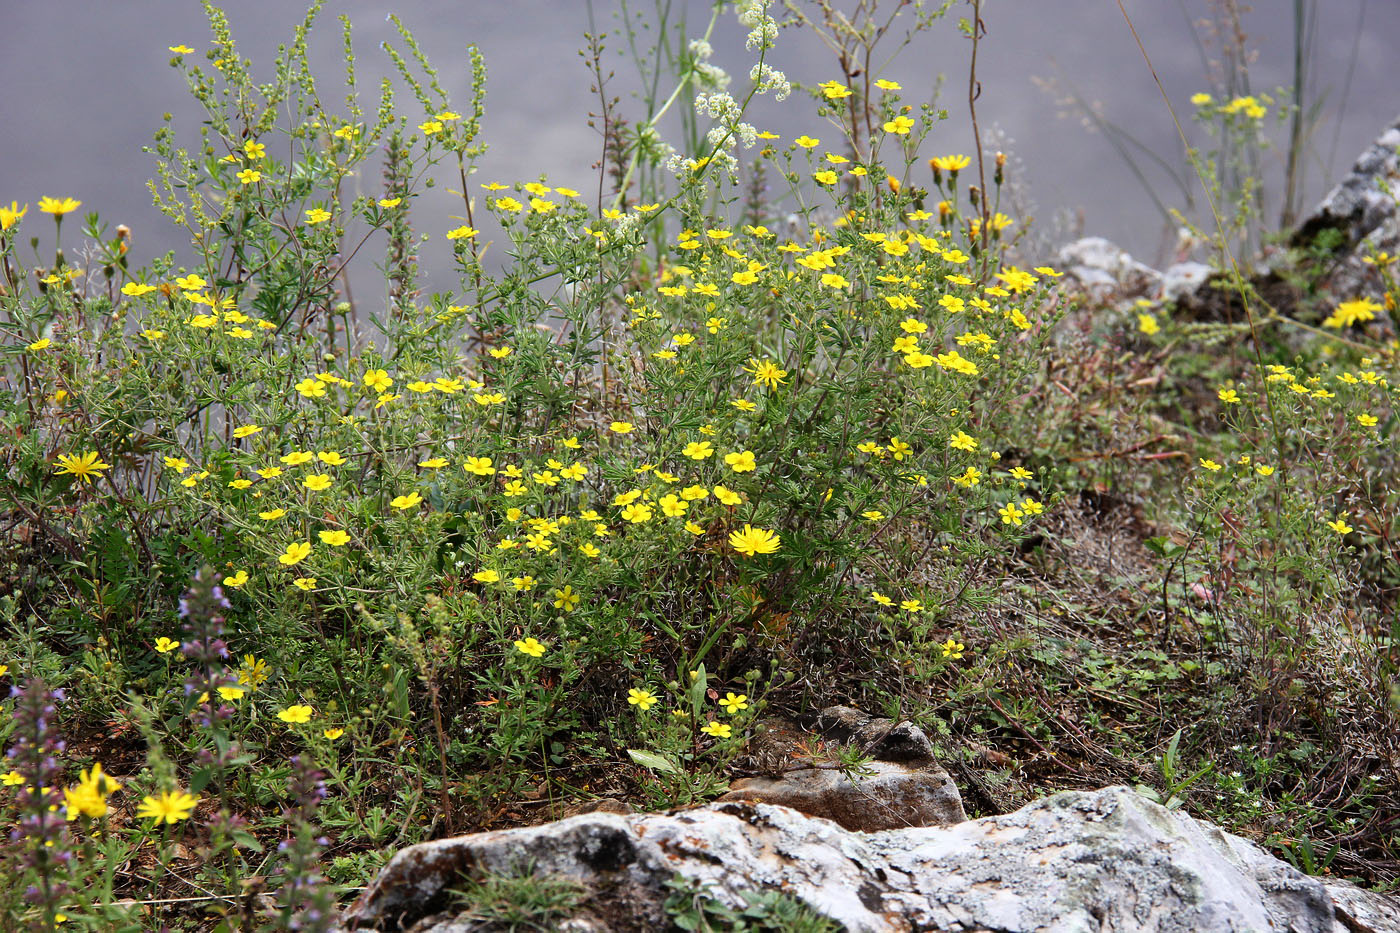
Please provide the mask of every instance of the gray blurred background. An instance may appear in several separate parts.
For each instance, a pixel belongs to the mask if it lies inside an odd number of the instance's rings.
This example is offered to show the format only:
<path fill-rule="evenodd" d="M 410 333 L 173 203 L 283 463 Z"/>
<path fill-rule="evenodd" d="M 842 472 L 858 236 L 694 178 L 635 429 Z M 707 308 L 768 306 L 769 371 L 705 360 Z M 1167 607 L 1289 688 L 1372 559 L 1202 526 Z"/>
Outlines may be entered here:
<path fill-rule="evenodd" d="M 1147 188 L 1168 205 L 1184 201 L 1169 173 L 1142 157 L 1147 186 L 1115 149 L 1136 144 L 1102 126 L 1114 126 L 1170 165 L 1180 166 L 1182 148 L 1172 121 L 1115 0 L 986 0 L 979 72 L 983 88 L 978 107 L 984 134 L 1012 156 L 1021 211 L 1031 210 L 1043 249 L 1081 233 L 1108 236 L 1148 262 L 1163 260 L 1173 238 Z M 0 200 L 34 204 L 41 195 L 77 197 L 108 221 L 134 227 L 136 263 L 187 244 L 153 208 L 144 185 L 154 163 L 142 150 L 168 110 L 188 141 L 199 117 L 166 48 L 183 42 L 203 54 L 210 35 L 196 0 L 0 0 Z M 591 191 L 600 142 L 586 117 L 598 104 L 578 51 L 585 31 L 608 32 L 611 52 L 622 50 L 615 0 L 375 0 L 329 0 L 310 45 L 325 99 L 339 102 L 340 48 L 338 13 L 352 17 L 366 109 L 374 108 L 377 78 L 391 69 L 379 43 L 397 38 L 385 15 L 392 11 L 416 32 L 462 111 L 469 79 L 463 47 L 472 42 L 483 48 L 489 71 L 485 136 L 491 145 L 475 181 L 516 182 L 547 174 L 553 183 Z M 1315 202 L 1400 108 L 1400 58 L 1393 49 L 1400 32 L 1400 3 L 1389 0 L 1319 0 L 1310 60 L 1311 95 L 1322 99 L 1322 119 L 1306 149 L 1304 206 Z M 971 151 L 966 95 L 969 42 L 954 28 L 971 4 L 959 1 L 947 19 L 917 38 L 882 73 L 903 83 L 906 103 L 928 98 L 941 74 L 946 78 L 939 101 L 951 117 L 936 128 L 922 156 Z M 1207 88 L 1206 70 L 1221 50 L 1199 23 L 1220 7 L 1214 0 L 1122 0 L 1173 103 L 1186 121 L 1190 94 Z M 1257 0 L 1242 20 L 1254 56 L 1249 79 L 1257 94 L 1292 82 L 1294 0 Z M 265 70 L 305 10 L 300 0 L 225 0 L 241 53 Z M 793 79 L 814 84 L 840 75 L 833 58 L 809 32 L 785 29 L 769 61 Z M 789 139 L 803 132 L 836 140 L 797 94 L 782 106 L 765 100 L 752 121 Z M 715 58 L 741 85 L 753 60 L 743 47 L 744 30 L 726 12 L 713 40 Z M 624 113 L 639 117 L 635 67 L 616 53 L 610 62 Z M 709 17 L 709 0 L 672 0 L 698 34 Z M 450 195 L 438 209 L 426 202 L 415 218 L 433 233 L 446 228 Z M 431 282 L 445 288 L 443 251 L 423 254 Z M 1266 157 L 1265 172 L 1281 176 L 1282 149 Z M 1083 107 L 1091 108 L 1104 123 L 1085 118 Z"/>

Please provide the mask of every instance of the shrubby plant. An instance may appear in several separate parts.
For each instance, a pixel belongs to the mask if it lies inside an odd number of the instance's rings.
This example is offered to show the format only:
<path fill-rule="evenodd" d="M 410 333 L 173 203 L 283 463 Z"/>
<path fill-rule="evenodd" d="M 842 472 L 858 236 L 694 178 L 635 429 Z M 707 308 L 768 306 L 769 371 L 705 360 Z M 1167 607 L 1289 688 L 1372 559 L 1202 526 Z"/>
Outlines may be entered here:
<path fill-rule="evenodd" d="M 523 819 L 520 807 L 626 788 L 667 806 L 720 792 L 765 708 L 813 703 L 822 684 L 845 684 L 943 730 L 1001 728 L 1041 741 L 1002 701 L 1006 672 L 1027 657 L 1027 636 L 985 616 L 1016 580 L 1015 556 L 1046 546 L 1059 478 L 1094 479 L 1060 462 L 1084 427 L 1064 380 L 1079 362 L 1053 332 L 1067 310 L 1054 268 L 1012 261 L 1009 217 L 998 210 L 1006 157 L 986 153 L 991 192 L 968 182 L 972 156 L 919 154 L 940 115 L 883 74 L 797 86 L 768 62 L 779 29 L 764 0 L 736 4 L 755 61 L 744 89 L 709 64 L 708 32 L 645 66 L 671 72 L 675 91 L 626 124 L 601 89 L 607 155 L 594 199 L 546 180 L 481 179 L 484 57 L 470 50 L 471 98 L 454 103 L 406 26 L 387 50 L 400 79 L 363 105 L 347 20 L 344 106 L 332 106 L 307 64 L 313 9 L 260 85 L 213 4 L 208 50 L 169 49 L 205 116 L 194 136 L 170 120 L 155 135 L 154 202 L 190 236 L 191 253 L 136 263 L 129 231 L 89 214 L 75 243 L 69 197 L 0 209 L 4 359 L 5 494 L 12 587 L 3 671 L 17 685 L 5 812 L 30 820 L 2 856 L 35 893 L 3 902 L 12 919 L 44 928 L 68 919 L 138 929 L 163 892 L 177 891 L 224 928 L 324 929 L 338 883 L 355 882 L 397 847 L 432 835 Z M 1393 409 L 1377 346 L 1363 360 L 1337 355 L 1221 371 L 1218 423 L 1180 500 L 1180 533 L 1154 539 L 1164 564 L 1153 635 L 1211 626 L 1222 675 L 1233 652 L 1270 653 L 1295 612 L 1318 612 L 1333 628 L 1286 628 L 1297 677 L 1342 621 L 1326 611 L 1393 532 L 1394 502 L 1381 443 Z M 450 292 L 423 292 L 412 209 L 447 179 L 463 223 L 427 233 L 450 243 L 458 283 Z M 763 94 L 810 100 L 823 123 L 788 141 L 750 123 L 749 102 Z M 83 753 L 55 745 L 54 695 L 46 681 L 68 691 L 61 719 L 105 734 Z M 345 276 L 381 249 L 382 294 L 352 301 Z M 1110 338 L 1149 357 L 1174 332 L 1134 335 L 1119 327 Z M 662 117 L 688 105 L 680 149 L 661 139 Z M 380 191 L 351 196 L 349 177 L 380 178 Z M 834 34 L 869 55 L 872 31 Z M 47 810 L 64 785 L 68 821 Z M 929 28 L 946 6 L 918 13 Z"/>

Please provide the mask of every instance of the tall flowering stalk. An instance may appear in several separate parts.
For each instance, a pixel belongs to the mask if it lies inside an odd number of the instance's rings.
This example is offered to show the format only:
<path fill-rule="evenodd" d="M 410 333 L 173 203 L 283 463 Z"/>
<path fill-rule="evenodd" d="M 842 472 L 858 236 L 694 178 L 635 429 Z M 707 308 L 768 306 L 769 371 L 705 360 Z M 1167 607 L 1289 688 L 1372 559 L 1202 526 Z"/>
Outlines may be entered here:
<path fill-rule="evenodd" d="M 42 680 L 31 680 L 22 688 L 12 688 L 11 695 L 14 700 L 14 742 L 7 754 L 11 770 L 23 778 L 14 803 L 19 815 L 8 835 L 12 849 L 18 856 L 22 871 L 31 878 L 24 891 L 24 901 L 38 908 L 42 917 L 40 929 L 53 930 L 61 920 L 60 906 L 71 892 L 67 879 L 72 858 L 72 842 L 63 813 L 63 795 L 60 789 L 64 769 L 59 757 L 67 747 L 55 728 L 57 705 L 64 699 L 63 690 L 49 688 Z"/>
<path fill-rule="evenodd" d="M 199 571 L 178 606 L 185 638 L 181 645 L 181 653 L 194 664 L 184 686 L 191 721 L 206 737 L 196 755 L 197 762 L 219 794 L 221 806 L 210 822 L 210 843 L 206 858 L 209 862 L 223 861 L 231 884 L 236 884 L 239 867 L 234 856 L 238 839 L 247 836 L 246 819 L 232 812 L 227 791 L 227 772 L 240 760 L 241 750 L 229 733 L 229 722 L 237 712 L 232 704 L 246 692 L 233 668 L 228 666 L 229 650 L 224 638 L 225 613 L 231 605 L 211 568 L 206 567 Z"/>
<path fill-rule="evenodd" d="M 334 916 L 334 893 L 320 872 L 319 853 L 330 841 L 321 834 L 315 820 L 321 802 L 326 796 L 325 776 L 307 756 L 295 756 L 290 761 L 292 773 L 287 782 L 289 802 L 282 816 L 292 830 L 291 836 L 279 844 L 278 850 L 285 858 L 283 883 L 278 893 L 279 911 L 275 919 L 277 929 L 320 933 L 329 929 Z"/>

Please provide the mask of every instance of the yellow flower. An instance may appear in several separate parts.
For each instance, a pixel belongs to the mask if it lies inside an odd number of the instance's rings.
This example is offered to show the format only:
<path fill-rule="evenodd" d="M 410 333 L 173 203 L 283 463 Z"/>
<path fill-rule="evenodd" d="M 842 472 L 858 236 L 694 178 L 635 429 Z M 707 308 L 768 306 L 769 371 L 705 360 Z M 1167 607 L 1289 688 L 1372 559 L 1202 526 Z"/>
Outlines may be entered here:
<path fill-rule="evenodd" d="M 756 460 L 752 452 L 746 450 L 726 454 L 724 458 L 725 463 L 735 472 L 741 473 L 754 471 L 756 467 Z"/>
<path fill-rule="evenodd" d="M 965 646 L 951 637 L 941 645 L 943 656 L 954 660 L 962 658 Z"/>
<path fill-rule="evenodd" d="M 177 790 L 163 793 L 156 797 L 148 796 L 143 799 L 137 813 L 138 818 L 154 818 L 158 826 L 162 822 L 172 825 L 190 817 L 199 801 L 198 796 Z"/>
<path fill-rule="evenodd" d="M 234 575 L 226 576 L 221 581 L 223 585 L 233 588 L 240 588 L 246 584 L 249 578 L 247 571 L 239 569 Z"/>
<path fill-rule="evenodd" d="M 907 135 L 915 124 L 913 120 L 905 116 L 901 115 L 896 117 L 891 121 L 885 122 L 882 127 L 885 132 L 900 135 Z"/>
<path fill-rule="evenodd" d="M 267 680 L 270 675 L 265 660 L 256 658 L 252 653 L 244 655 L 238 671 L 238 683 L 255 689 Z"/>
<path fill-rule="evenodd" d="M 713 445 L 707 441 L 696 441 L 688 443 L 682 452 L 683 456 L 695 460 L 703 460 L 713 455 L 714 451 Z"/>
<path fill-rule="evenodd" d="M 740 505 L 743 501 L 741 495 L 721 485 L 717 485 L 713 487 L 713 492 L 716 498 L 724 505 L 732 507 Z"/>
<path fill-rule="evenodd" d="M 463 467 L 466 471 L 478 475 L 486 476 L 495 474 L 496 471 L 492 464 L 491 458 L 483 457 L 468 457 Z"/>
<path fill-rule="evenodd" d="M 793 141 L 796 145 L 805 149 L 811 149 L 821 144 L 819 139 L 812 138 L 804 134 Z"/>
<path fill-rule="evenodd" d="M 822 185 L 828 186 L 835 185 L 839 179 L 835 171 L 825 170 L 813 173 L 813 180 Z"/>
<path fill-rule="evenodd" d="M 1142 333 L 1149 336 L 1157 334 L 1160 330 L 1160 326 L 1157 322 L 1154 317 L 1148 314 L 1138 314 L 1138 330 Z"/>
<path fill-rule="evenodd" d="M 178 55 L 191 54 L 196 50 L 182 44 L 179 45 L 168 47 L 169 51 Z"/>
<path fill-rule="evenodd" d="M 1331 315 L 1323 323 L 1326 327 L 1343 328 L 1358 323 L 1370 321 L 1375 317 L 1375 312 L 1383 310 L 1383 306 L 1367 298 L 1363 298 L 1347 302 L 1340 303 Z"/>
<path fill-rule="evenodd" d="M 318 580 L 314 577 L 301 577 L 293 580 L 293 585 L 304 591 L 312 591 L 315 587 Z"/>
<path fill-rule="evenodd" d="M 370 369 L 363 375 L 363 384 L 375 392 L 382 393 L 388 390 L 393 384 L 393 380 L 385 369 Z"/>
<path fill-rule="evenodd" d="M 735 694 L 732 692 L 727 692 L 725 697 L 719 701 L 719 705 L 723 707 L 725 711 L 732 715 L 744 709 L 748 709 L 748 697 L 744 694 Z"/>
<path fill-rule="evenodd" d="M 998 512 L 1001 517 L 1003 524 L 1021 526 L 1023 523 L 1024 512 L 1014 503 L 1008 503 L 1007 505 L 999 509 Z"/>
<path fill-rule="evenodd" d="M 103 470 L 109 469 L 110 465 L 102 461 L 96 451 L 90 451 L 80 455 L 59 454 L 58 459 L 60 465 L 55 469 L 56 474 L 72 474 L 86 483 L 91 484 L 93 476 L 99 476 Z"/>
<path fill-rule="evenodd" d="M 514 647 L 521 653 L 531 657 L 538 658 L 542 656 L 546 651 L 547 645 L 539 641 L 532 636 L 514 642 Z"/>
<path fill-rule="evenodd" d="M 261 180 L 262 176 L 260 171 L 253 169 L 244 169 L 237 172 L 236 176 L 242 185 L 248 185 L 253 184 Z"/>
<path fill-rule="evenodd" d="M 334 741 L 344 735 L 344 730 L 340 728 L 328 728 L 323 730 L 323 736 L 327 739 Z"/>
<path fill-rule="evenodd" d="M 641 711 L 647 711 L 658 702 L 657 696 L 649 690 L 634 688 L 630 688 L 628 695 L 628 703 L 637 707 Z"/>
<path fill-rule="evenodd" d="M 162 654 L 166 654 L 180 646 L 180 642 L 167 637 L 161 636 L 155 643 L 154 647 L 157 652 Z"/>
<path fill-rule="evenodd" d="M 631 423 L 623 421 L 612 421 L 609 427 L 610 431 L 620 434 L 625 434 L 633 431 L 634 427 Z"/>
<path fill-rule="evenodd" d="M 423 500 L 421 496 L 416 490 L 406 495 L 401 495 L 396 497 L 391 500 L 390 505 L 396 509 L 403 510 L 411 509 L 420 504 Z"/>
<path fill-rule="evenodd" d="M 577 605 L 579 601 L 579 595 L 573 591 L 570 585 L 566 585 L 561 589 L 554 590 L 554 606 L 566 612 L 571 612 Z"/>
<path fill-rule="evenodd" d="M 787 371 L 780 368 L 769 359 L 760 360 L 751 357 L 748 366 L 744 367 L 744 371 L 753 375 L 755 384 L 772 389 L 784 384 L 785 377 L 788 375 Z"/>
<path fill-rule="evenodd" d="M 742 555 L 750 557 L 760 554 L 769 554 L 775 552 L 779 549 L 781 542 L 780 536 L 775 532 L 761 528 L 756 529 L 746 522 L 742 530 L 731 532 L 729 539 L 730 546 Z"/>
<path fill-rule="evenodd" d="M 233 437 L 239 439 L 245 438 L 262 431 L 261 427 L 255 424 L 251 424 L 238 427 L 232 433 Z"/>
<path fill-rule="evenodd" d="M 221 698 L 226 701 L 236 701 L 242 698 L 246 692 L 244 688 L 233 686 L 219 686 L 218 691 Z"/>
<path fill-rule="evenodd" d="M 477 582 L 487 584 L 499 582 L 501 578 L 498 572 L 494 570 L 488 569 L 473 573 L 473 579 Z"/>
<path fill-rule="evenodd" d="M 935 171 L 944 171 L 955 174 L 970 164 L 971 160 L 968 156 L 959 154 L 933 158 L 929 160 L 930 168 Z"/>
<path fill-rule="evenodd" d="M 286 515 L 285 509 L 279 508 L 259 512 L 258 516 L 261 520 L 268 521 L 273 521 Z"/>
<path fill-rule="evenodd" d="M 621 514 L 622 518 L 630 523 L 639 524 L 648 522 L 653 516 L 654 512 L 649 506 L 644 503 L 629 503 L 623 507 Z"/>
<path fill-rule="evenodd" d="M 1327 522 L 1328 527 L 1339 535 L 1345 535 L 1350 533 L 1354 530 L 1351 526 L 1347 524 L 1343 517 L 1340 516 L 1335 520 Z"/>
<path fill-rule="evenodd" d="M 0 231 L 8 230 L 26 215 L 28 207 L 27 203 L 22 209 L 16 201 L 12 201 L 9 207 L 0 206 Z"/>
<path fill-rule="evenodd" d="M 1222 470 L 1222 465 L 1212 459 L 1204 458 L 1199 458 L 1199 463 L 1202 468 L 1212 472 Z"/>
<path fill-rule="evenodd" d="M 321 491 L 329 488 L 332 484 L 332 478 L 326 474 L 311 474 L 304 479 L 302 485 L 306 488 L 313 491 Z"/>
<path fill-rule="evenodd" d="M 350 537 L 348 533 L 343 530 L 320 530 L 318 534 L 319 539 L 324 543 L 330 546 L 337 547 L 343 546 L 349 543 Z"/>
<path fill-rule="evenodd" d="M 700 731 L 716 738 L 726 739 L 731 737 L 732 733 L 732 727 L 728 724 L 723 724 L 712 719 L 706 726 L 702 727 Z"/>
<path fill-rule="evenodd" d="M 303 724 L 309 722 L 314 713 L 314 709 L 307 705 L 293 705 L 278 712 L 277 719 L 290 724 Z"/>
<path fill-rule="evenodd" d="M 950 448 L 971 452 L 977 450 L 979 445 L 978 441 L 959 429 L 950 439 L 949 444 Z"/>
<path fill-rule="evenodd" d="M 60 217 L 79 208 L 82 202 L 72 198 L 66 198 L 58 199 L 45 196 L 38 201 L 39 211 Z"/>
<path fill-rule="evenodd" d="M 306 558 L 311 553 L 312 545 L 308 542 L 295 542 L 288 544 L 283 554 L 278 557 L 279 563 L 285 566 L 294 566 Z"/>
<path fill-rule="evenodd" d="M 830 100 L 839 100 L 850 96 L 852 92 L 848 87 L 835 80 L 831 80 L 818 85 L 825 97 Z"/>
<path fill-rule="evenodd" d="M 1235 390 L 1221 388 L 1217 394 L 1220 401 L 1227 404 L 1237 404 L 1241 401 L 1239 395 Z"/>
<path fill-rule="evenodd" d="M 312 208 L 305 211 L 307 218 L 306 222 L 310 225 L 314 225 L 322 223 L 331 219 L 332 213 L 321 208 Z"/>

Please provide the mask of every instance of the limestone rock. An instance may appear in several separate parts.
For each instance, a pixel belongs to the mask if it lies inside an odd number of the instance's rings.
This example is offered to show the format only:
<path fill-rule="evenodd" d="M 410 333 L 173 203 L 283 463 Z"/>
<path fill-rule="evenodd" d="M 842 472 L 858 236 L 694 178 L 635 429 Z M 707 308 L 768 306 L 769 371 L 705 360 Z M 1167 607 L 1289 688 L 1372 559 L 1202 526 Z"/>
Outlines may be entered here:
<path fill-rule="evenodd" d="M 1197 293 L 1213 273 L 1212 267 L 1198 262 L 1182 262 L 1170 266 L 1162 274 L 1160 299 L 1174 302 Z"/>
<path fill-rule="evenodd" d="M 1103 237 L 1086 237 L 1062 247 L 1058 254 L 1058 268 L 1067 275 L 1068 280 L 1097 300 L 1130 303 L 1137 298 L 1154 298 L 1158 294 L 1162 279 L 1161 273 L 1139 262 L 1124 250 Z"/>
<path fill-rule="evenodd" d="M 574 929 L 634 933 L 666 929 L 664 882 L 678 874 L 733 908 L 742 906 L 742 892 L 762 888 L 781 890 L 857 933 L 932 931 L 1200 933 L 1258 931 L 1285 933 L 1396 933 L 1393 902 L 1352 888 L 1334 897 L 1323 883 L 1212 826 L 1150 802 L 1124 787 L 1110 787 L 1097 792 L 1063 792 L 1006 815 L 967 821 L 947 828 L 911 828 L 862 835 L 779 806 L 730 802 L 677 812 L 644 815 L 586 814 L 543 826 L 448 839 L 410 847 L 394 857 L 347 914 L 340 929 L 434 933 L 468 933 L 474 928 L 454 916 L 446 891 L 468 873 L 509 872 L 523 865 L 580 882 L 591 892 Z"/>
<path fill-rule="evenodd" d="M 1307 241 L 1321 229 L 1329 227 L 1341 230 L 1347 234 L 1345 246 L 1353 249 L 1377 235 L 1393 238 L 1398 232 L 1396 195 L 1386 193 L 1382 188 L 1383 183 L 1394 189 L 1400 180 L 1400 116 L 1362 153 L 1347 175 L 1300 224 L 1295 239 Z"/>
<path fill-rule="evenodd" d="M 1375 268 L 1361 261 L 1372 252 L 1400 253 L 1400 163 L 1400 118 L 1397 118 L 1359 157 L 1348 174 L 1299 225 L 1292 238 L 1293 245 L 1304 246 L 1311 244 L 1323 230 L 1334 229 L 1343 234 L 1339 255 L 1326 266 L 1326 286 L 1338 300 L 1349 300 L 1361 294 L 1378 294 L 1380 280 Z M 1382 184 L 1389 185 L 1391 194 L 1382 189 Z"/>

